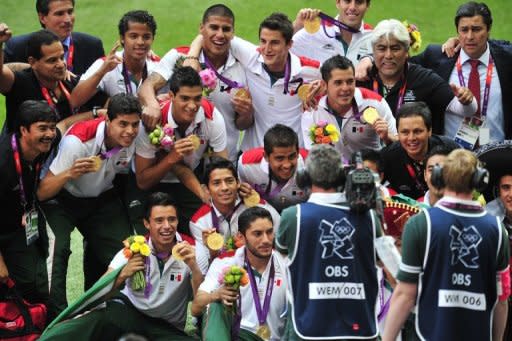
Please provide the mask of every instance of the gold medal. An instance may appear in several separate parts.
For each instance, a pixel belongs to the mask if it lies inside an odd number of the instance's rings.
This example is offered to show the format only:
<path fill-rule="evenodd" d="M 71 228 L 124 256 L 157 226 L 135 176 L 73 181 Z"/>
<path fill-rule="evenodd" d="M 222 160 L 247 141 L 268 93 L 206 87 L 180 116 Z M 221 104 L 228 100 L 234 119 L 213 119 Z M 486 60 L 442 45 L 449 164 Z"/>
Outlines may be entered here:
<path fill-rule="evenodd" d="M 261 339 L 265 340 L 269 340 L 271 336 L 271 332 L 267 324 L 262 324 L 264 325 L 260 325 L 257 329 L 256 335 L 260 337 Z"/>
<path fill-rule="evenodd" d="M 302 84 L 297 91 L 297 94 L 300 100 L 302 101 L 306 101 L 311 88 L 311 85 L 309 84 Z"/>
<path fill-rule="evenodd" d="M 97 172 L 101 167 L 102 163 L 102 159 L 98 156 L 91 156 L 91 161 L 92 159 L 94 163 L 93 168 L 93 172 Z"/>
<path fill-rule="evenodd" d="M 188 136 L 189 139 L 193 145 L 194 150 L 196 150 L 200 147 L 201 141 L 199 137 L 197 135 L 193 134 Z"/>
<path fill-rule="evenodd" d="M 183 258 L 178 251 L 177 248 L 179 244 L 178 242 L 172 249 L 172 255 L 174 259 L 178 261 L 182 261 L 183 259 Z"/>
<path fill-rule="evenodd" d="M 377 111 L 374 107 L 369 107 L 365 109 L 362 115 L 363 120 L 367 123 L 371 125 L 380 117 Z"/>
<path fill-rule="evenodd" d="M 244 88 L 241 88 L 237 89 L 234 95 L 234 97 L 243 99 L 245 98 L 249 98 L 249 94 L 247 90 Z"/>
<path fill-rule="evenodd" d="M 216 232 L 210 234 L 207 238 L 206 245 L 207 243 L 208 248 L 214 251 L 219 251 L 217 250 L 223 249 L 222 248 L 224 244 L 224 239 L 222 235 Z"/>
<path fill-rule="evenodd" d="M 254 190 L 252 190 L 251 194 L 247 197 L 243 199 L 244 205 L 248 208 L 253 207 L 258 205 L 260 201 L 260 197 L 259 193 Z"/>
<path fill-rule="evenodd" d="M 312 34 L 313 34 L 319 31 L 321 24 L 321 18 L 317 16 L 314 19 L 305 21 L 304 24 L 304 28 L 307 33 Z"/>

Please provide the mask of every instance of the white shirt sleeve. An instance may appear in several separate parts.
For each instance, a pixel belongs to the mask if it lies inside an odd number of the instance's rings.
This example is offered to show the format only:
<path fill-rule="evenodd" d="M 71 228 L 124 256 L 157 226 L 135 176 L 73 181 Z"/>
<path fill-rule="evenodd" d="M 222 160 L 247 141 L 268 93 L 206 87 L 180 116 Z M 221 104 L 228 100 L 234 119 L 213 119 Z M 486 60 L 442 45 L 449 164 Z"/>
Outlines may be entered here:
<path fill-rule="evenodd" d="M 216 258 L 211 264 L 204 278 L 204 280 L 199 287 L 199 290 L 204 291 L 210 293 L 214 291 L 220 287 L 221 283 L 219 282 L 219 278 L 221 274 L 224 267 L 228 265 L 229 258 L 225 259 L 220 259 Z"/>
<path fill-rule="evenodd" d="M 80 140 L 76 136 L 68 135 L 63 137 L 59 146 L 59 150 L 56 156 L 52 162 L 49 169 L 55 175 L 59 174 L 71 168 L 75 160 L 79 158 L 85 157 L 92 156 L 87 154 L 87 149 Z"/>
<path fill-rule="evenodd" d="M 153 72 L 155 72 L 161 75 L 166 81 L 169 80 L 172 75 L 173 71 L 174 68 L 177 61 L 180 56 L 179 52 L 175 49 L 171 49 L 163 57 L 155 68 Z"/>
<path fill-rule="evenodd" d="M 465 105 L 461 104 L 458 99 L 455 95 L 448 105 L 445 112 L 449 112 L 462 117 L 469 117 L 473 116 L 476 112 L 478 108 L 478 105 L 475 98 L 473 96 L 473 99 L 471 103 L 467 105 Z"/>
<path fill-rule="evenodd" d="M 240 62 L 242 66 L 246 68 L 250 66 L 250 63 L 257 59 L 260 54 L 257 50 L 257 46 L 249 42 L 238 37 L 234 37 L 231 42 L 231 46 L 230 50 L 233 56 Z"/>
<path fill-rule="evenodd" d="M 207 120 L 208 132 L 207 130 L 208 141 L 214 152 L 220 152 L 226 149 L 227 145 L 227 139 L 226 135 L 227 135 L 225 123 L 223 116 L 219 111 L 215 108 L 213 112 L 213 120 Z"/>
<path fill-rule="evenodd" d="M 312 142 L 310 138 L 310 128 L 313 126 L 314 122 L 314 118 L 313 111 L 306 111 L 302 114 L 301 123 L 301 129 L 303 137 L 304 147 L 306 150 L 310 150 L 312 147 Z"/>
<path fill-rule="evenodd" d="M 127 264 L 128 260 L 124 255 L 123 250 L 120 250 L 114 257 L 110 263 L 108 267 L 111 268 L 116 269 Z"/>
<path fill-rule="evenodd" d="M 300 56 L 307 56 L 311 54 L 311 46 L 308 46 L 307 42 L 311 42 L 310 35 L 310 34 L 303 29 L 298 30 L 293 36 L 292 41 L 293 39 L 293 43 L 292 47 L 290 51 L 294 54 Z"/>
<path fill-rule="evenodd" d="M 101 67 L 104 62 L 104 60 L 100 58 L 99 58 L 89 67 L 85 73 L 81 75 L 80 80 L 81 81 L 86 80 L 93 76 Z M 97 89 L 104 90 L 105 85 L 103 79 L 104 78 L 102 78 L 97 87 Z"/>
<path fill-rule="evenodd" d="M 394 117 L 390 108 L 385 99 L 382 99 L 379 103 L 379 108 L 377 108 L 378 111 L 381 116 L 388 124 L 388 132 L 389 132 L 395 135 L 397 134 L 396 121 L 395 117 Z"/>
<path fill-rule="evenodd" d="M 158 148 L 151 144 L 149 140 L 149 136 L 146 131 L 142 127 L 139 131 L 139 133 L 136 138 L 135 143 L 136 151 L 135 149 L 136 154 L 144 158 L 149 159 L 155 158 L 156 153 Z"/>

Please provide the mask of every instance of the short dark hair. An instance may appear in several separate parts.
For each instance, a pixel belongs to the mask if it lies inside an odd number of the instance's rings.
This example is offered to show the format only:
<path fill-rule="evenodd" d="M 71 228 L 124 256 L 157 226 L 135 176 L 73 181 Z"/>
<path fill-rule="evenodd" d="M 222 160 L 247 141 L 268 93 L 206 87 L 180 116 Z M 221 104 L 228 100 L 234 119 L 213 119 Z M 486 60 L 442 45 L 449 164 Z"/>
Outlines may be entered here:
<path fill-rule="evenodd" d="M 140 104 L 137 98 L 130 94 L 123 93 L 119 93 L 111 97 L 107 109 L 107 114 L 110 121 L 111 121 L 118 117 L 118 115 L 131 114 L 136 113 L 140 117 L 142 113 L 142 109 Z"/>
<path fill-rule="evenodd" d="M 377 167 L 378 172 L 380 173 L 384 172 L 383 162 L 381 156 L 380 152 L 376 150 L 368 148 L 364 148 L 360 150 L 362 159 L 364 161 L 370 161 L 375 163 Z"/>
<path fill-rule="evenodd" d="M 483 20 L 486 25 L 488 30 L 490 30 L 492 26 L 492 15 L 490 10 L 488 6 L 484 3 L 479 3 L 472 1 L 460 5 L 457 11 L 455 17 L 455 26 L 458 31 L 458 25 L 461 18 L 466 17 L 482 16 Z"/>
<path fill-rule="evenodd" d="M 129 23 L 138 23 L 147 25 L 154 37 L 156 34 L 157 25 L 153 16 L 148 12 L 144 10 L 134 10 L 126 13 L 123 16 L 120 20 L 118 25 L 119 35 L 122 36 L 128 31 L 129 27 Z"/>
<path fill-rule="evenodd" d="M 176 210 L 176 214 L 178 210 L 176 202 L 173 200 L 169 194 L 161 192 L 156 192 L 149 194 L 146 201 L 144 210 L 145 214 L 144 218 L 149 221 L 151 214 L 152 208 L 156 206 L 173 206 Z"/>
<path fill-rule="evenodd" d="M 259 27 L 259 35 L 261 35 L 261 30 L 264 28 L 275 31 L 279 31 L 283 36 L 287 44 L 292 40 L 294 30 L 293 29 L 293 25 L 292 23 L 286 14 L 278 12 L 272 14 L 263 20 Z"/>
<path fill-rule="evenodd" d="M 54 1 L 58 1 L 56 0 L 37 0 L 36 3 L 36 10 L 38 14 L 48 15 L 49 11 L 49 4 Z M 73 7 L 75 6 L 75 0 L 71 0 Z"/>
<path fill-rule="evenodd" d="M 452 152 L 455 148 L 452 147 L 448 145 L 442 144 L 444 145 L 437 145 L 430 149 L 427 153 L 425 160 L 425 165 L 431 157 L 438 155 L 448 156 L 448 154 Z"/>
<path fill-rule="evenodd" d="M 20 128 L 24 127 L 29 130 L 31 125 L 37 122 L 58 122 L 58 117 L 55 111 L 50 107 L 46 101 L 40 100 L 25 100 L 19 107 L 17 111 L 16 118 L 16 126 L 15 131 L 20 133 Z"/>
<path fill-rule="evenodd" d="M 275 147 L 296 147 L 299 151 L 299 146 L 297 133 L 289 127 L 281 124 L 276 124 L 267 131 L 264 136 L 264 150 L 267 155 L 269 155 L 273 152 Z"/>
<path fill-rule="evenodd" d="M 31 33 L 28 40 L 26 49 L 28 57 L 32 57 L 38 60 L 42 57 L 42 45 L 51 45 L 56 42 L 60 42 L 59 37 L 54 33 L 45 29 L 44 29 Z"/>
<path fill-rule="evenodd" d="M 254 221 L 260 218 L 263 219 L 268 219 L 273 225 L 273 220 L 270 212 L 266 209 L 258 206 L 253 206 L 255 207 L 248 208 L 242 212 L 238 218 L 238 231 L 244 236 L 247 230 Z"/>
<path fill-rule="evenodd" d="M 418 101 L 416 102 L 408 102 L 403 104 L 400 108 L 397 113 L 396 120 L 396 126 L 398 130 L 398 128 L 400 119 L 403 118 L 421 116 L 428 130 L 431 130 L 432 126 L 432 115 L 430 110 L 426 103 L 422 101 Z"/>
<path fill-rule="evenodd" d="M 353 75 L 355 71 L 353 63 L 347 58 L 343 56 L 339 55 L 334 55 L 336 56 L 331 57 L 324 62 L 321 67 L 320 70 L 322 78 L 325 82 L 329 81 L 331 77 L 331 72 L 335 69 L 347 70 L 351 67 Z"/>
<path fill-rule="evenodd" d="M 204 13 L 202 18 L 202 22 L 203 24 L 207 22 L 209 18 L 209 17 L 213 16 L 226 17 L 231 19 L 234 27 L 235 19 L 234 14 L 230 8 L 223 4 L 216 4 L 207 8 Z"/>
<path fill-rule="evenodd" d="M 170 91 L 177 95 L 180 88 L 184 86 L 192 87 L 199 86 L 201 87 L 202 85 L 201 79 L 199 75 L 193 68 L 187 66 L 185 67 L 176 68 L 168 82 Z"/>
<path fill-rule="evenodd" d="M 204 183 L 208 184 L 210 180 L 210 176 L 213 171 L 217 169 L 227 169 L 230 171 L 237 181 L 239 180 L 237 172 L 232 162 L 222 157 L 212 157 L 211 159 L 210 157 L 210 162 L 206 165 L 205 170 L 204 179 Z"/>

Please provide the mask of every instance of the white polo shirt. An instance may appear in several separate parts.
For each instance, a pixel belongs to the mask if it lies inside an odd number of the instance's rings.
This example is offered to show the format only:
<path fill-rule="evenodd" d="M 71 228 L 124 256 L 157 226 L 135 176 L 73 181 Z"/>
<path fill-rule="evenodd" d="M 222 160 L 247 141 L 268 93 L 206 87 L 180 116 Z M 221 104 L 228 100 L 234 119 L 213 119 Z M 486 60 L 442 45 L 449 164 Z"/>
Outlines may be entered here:
<path fill-rule="evenodd" d="M 106 128 L 104 118 L 99 118 L 92 120 L 79 122 L 72 126 L 61 140 L 58 152 L 51 164 L 49 170 L 55 175 L 65 171 L 72 167 L 74 161 L 80 158 L 95 156 L 107 152 L 104 141 Z M 113 187 L 112 181 L 117 173 L 127 173 L 129 169 L 130 163 L 135 151 L 135 143 L 133 143 L 128 148 L 123 148 L 103 161 L 98 171 L 85 174 L 76 179 L 69 180 L 63 187 L 74 196 L 80 198 L 87 198 L 96 197 Z M 144 129 L 141 123 L 139 129 L 139 136 Z"/>
<path fill-rule="evenodd" d="M 327 23 L 324 28 L 328 35 L 327 36 L 322 27 L 316 33 L 312 34 L 308 33 L 304 28 L 295 33 L 293 37 L 293 44 L 291 50 L 294 54 L 299 55 L 318 60 L 323 63 L 329 58 L 338 55 L 344 56 L 351 60 L 354 66 L 358 64 L 360 58 L 366 55 L 372 54 L 371 38 L 372 28 L 369 24 L 361 23 L 360 32 L 352 34 L 351 43 L 347 46 L 335 37 L 340 34 L 340 29 L 333 25 Z"/>
<path fill-rule="evenodd" d="M 204 105 L 201 106 L 196 114 L 195 119 L 189 126 L 183 136 L 178 132 L 177 125 L 172 116 L 172 102 L 166 114 L 168 124 L 174 129 L 176 141 L 192 134 L 197 135 L 200 139 L 201 143 L 199 148 L 189 155 L 184 157 L 184 163 L 193 170 L 199 165 L 200 161 L 208 146 L 212 148 L 214 152 L 220 152 L 226 149 L 226 130 L 222 114 L 216 108 L 209 114 L 205 113 Z M 142 133 L 137 137 L 136 144 L 136 154 L 147 159 L 154 159 L 159 148 L 149 142 L 149 134 L 142 128 Z M 180 182 L 173 173 L 169 172 L 160 182 L 175 183 Z"/>
<path fill-rule="evenodd" d="M 228 86 L 218 79 L 216 89 L 207 96 L 208 100 L 215 104 L 215 105 L 223 115 L 226 126 L 227 136 L 227 146 L 229 159 L 234 163 L 237 158 L 239 149 L 240 131 L 236 128 L 235 123 L 236 114 L 231 101 L 233 97 L 234 91 L 227 92 L 222 90 Z M 217 72 L 228 79 L 246 86 L 246 82 L 245 71 L 238 61 L 229 53 L 225 64 L 218 69 Z M 180 52 L 185 53 L 189 48 L 185 48 L 178 51 L 176 48 L 171 50 L 164 56 L 155 70 L 155 72 L 159 73 L 164 79 L 168 80 L 172 75 L 176 62 L 180 56 Z M 201 51 L 199 58 L 200 63 L 204 63 L 204 53 Z"/>
<path fill-rule="evenodd" d="M 98 84 L 97 89 L 104 91 L 111 97 L 120 93 L 127 93 L 123 72 L 123 64 L 119 64 L 112 70 L 106 74 Z M 100 58 L 95 61 L 80 78 L 80 81 L 86 80 L 95 74 L 100 69 L 106 58 Z M 146 58 L 147 73 L 148 75 L 157 68 L 159 57 Z M 143 80 L 141 80 L 137 85 L 131 78 L 129 84 L 131 89 L 131 93 L 135 96 L 137 96 L 137 90 Z M 116 52 L 117 57 L 123 58 L 123 51 Z"/>
<path fill-rule="evenodd" d="M 313 145 L 309 135 L 311 127 L 321 121 L 334 124 L 341 133 L 340 140 L 333 146 L 342 154 L 343 160 L 350 160 L 353 153 L 364 148 L 379 150 L 383 147 L 383 143 L 378 135 L 371 125 L 362 122 L 355 117 L 352 108 L 343 116 L 341 129 L 334 115 L 327 110 L 327 95 L 320 99 L 317 110 L 305 112 L 302 118 L 302 125 L 301 130 L 304 140 L 305 148 L 309 150 Z M 386 101 L 378 94 L 370 90 L 363 88 L 356 88 L 354 96 L 360 115 L 368 107 L 374 107 L 382 118 L 388 123 L 388 132 L 393 135 L 397 135 L 396 125 L 396 121 Z"/>
<path fill-rule="evenodd" d="M 275 208 L 280 211 L 285 208 L 306 201 L 309 196 L 309 190 L 299 188 L 296 183 L 296 176 L 297 172 L 289 179 L 285 185 L 280 188 L 278 183 L 274 179 L 269 177 L 269 163 L 264 159 L 264 148 L 256 148 L 244 152 L 239 159 L 238 164 L 238 174 L 241 182 L 247 182 L 263 197 Z M 305 149 L 300 149 L 297 164 L 297 170 L 304 168 L 305 160 L 308 153 Z M 271 182 L 269 190 L 267 195 L 267 190 L 269 183 L 269 179 Z"/>
<path fill-rule="evenodd" d="M 245 131 L 241 149 L 245 151 L 249 149 L 258 147 L 263 145 L 263 137 L 267 130 L 278 123 L 286 125 L 299 132 L 302 112 L 302 104 L 296 93 L 301 81 L 306 82 L 321 78 L 318 61 L 296 56 L 290 52 L 291 66 L 288 93 L 284 94 L 284 77 L 277 80 L 272 86 L 270 77 L 263 67 L 264 61 L 254 44 L 236 37 L 231 41 L 231 51 L 244 67 L 246 71 L 247 83 L 252 97 L 254 110 L 254 125 Z M 302 145 L 302 139 L 299 134 L 300 145 Z"/>
<path fill-rule="evenodd" d="M 229 237 L 235 236 L 238 231 L 238 219 L 241 213 L 248 208 L 242 203 L 239 197 L 235 204 L 236 210 L 233 212 L 229 221 L 217 210 L 213 203 L 209 204 L 203 204 L 194 214 L 191 219 L 189 224 L 191 233 L 195 240 L 198 248 L 202 247 L 209 256 L 209 252 L 202 239 L 202 231 L 213 228 L 213 223 L 212 214 L 216 214 L 219 224 L 219 233 L 223 235 L 226 241 Z M 266 209 L 270 212 L 273 221 L 274 233 L 277 233 L 280 222 L 280 214 L 271 206 L 265 200 L 261 199 L 258 206 Z"/>
<path fill-rule="evenodd" d="M 274 285 L 270 302 L 270 307 L 266 322 L 271 332 L 271 336 L 270 340 L 281 340 L 284 332 L 286 307 L 286 285 L 287 281 L 286 276 L 285 258 L 278 253 L 274 251 L 272 255 L 274 262 L 275 275 L 274 278 Z M 218 258 L 212 262 L 203 282 L 198 289 L 210 293 L 222 286 L 219 282 L 219 277 L 225 267 L 233 265 L 244 266 L 244 255 L 245 247 L 241 247 L 236 252 L 234 256 L 220 259 Z M 241 328 L 256 333 L 259 323 L 250 284 L 240 288 L 241 300 Z M 261 278 L 255 276 L 256 283 L 261 305 L 263 306 L 264 298 L 270 273 L 270 268 L 271 262 L 269 261 L 263 274 L 261 274 Z"/>
<path fill-rule="evenodd" d="M 158 261 L 157 257 L 153 253 L 149 257 L 150 281 L 152 289 L 147 299 L 144 294 L 144 290 L 138 291 L 132 291 L 131 286 L 132 278 L 127 279 L 125 287 L 120 291 L 127 297 L 137 310 L 146 315 L 151 317 L 163 319 L 180 330 L 184 329 L 186 317 L 187 304 L 192 299 L 191 270 L 183 261 L 178 261 L 171 256 L 164 264 L 162 272 L 160 273 Z M 114 257 L 109 266 L 109 268 L 115 269 L 126 264 L 128 261 L 121 250 Z M 201 271 L 206 271 L 208 265 L 207 256 L 196 249 L 196 261 Z M 176 233 L 176 240 L 179 242 L 183 240 L 179 233 Z M 153 249 L 152 241 L 149 239 L 149 246 Z"/>

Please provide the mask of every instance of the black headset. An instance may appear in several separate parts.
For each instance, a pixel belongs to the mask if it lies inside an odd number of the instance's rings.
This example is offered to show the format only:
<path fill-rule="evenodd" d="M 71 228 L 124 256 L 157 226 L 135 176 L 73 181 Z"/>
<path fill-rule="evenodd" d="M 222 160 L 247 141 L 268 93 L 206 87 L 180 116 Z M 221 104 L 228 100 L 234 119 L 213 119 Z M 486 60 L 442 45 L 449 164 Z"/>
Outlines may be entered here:
<path fill-rule="evenodd" d="M 295 180 L 298 187 L 302 189 L 308 188 L 312 188 L 312 180 L 306 168 L 301 169 L 297 170 L 296 178 Z M 335 170 L 337 174 L 336 180 L 332 187 L 344 187 L 346 178 L 344 170 L 340 161 L 340 166 Z"/>
<path fill-rule="evenodd" d="M 481 192 L 486 188 L 489 183 L 489 173 L 487 169 L 477 166 L 472 176 L 471 181 L 471 187 L 475 189 L 476 191 Z M 431 182 L 434 187 L 439 188 L 444 188 L 445 186 L 443 175 L 443 167 L 437 163 L 432 169 L 431 178 Z"/>

